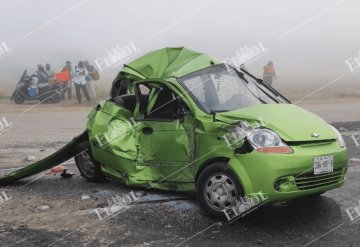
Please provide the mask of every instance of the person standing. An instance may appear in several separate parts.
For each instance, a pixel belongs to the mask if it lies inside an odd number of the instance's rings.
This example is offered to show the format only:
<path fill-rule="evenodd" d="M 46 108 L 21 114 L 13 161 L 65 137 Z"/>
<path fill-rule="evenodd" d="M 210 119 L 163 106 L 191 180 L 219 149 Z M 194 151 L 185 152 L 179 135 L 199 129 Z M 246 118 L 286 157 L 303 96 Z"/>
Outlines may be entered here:
<path fill-rule="evenodd" d="M 48 84 L 50 85 L 54 85 L 55 83 L 55 74 L 53 70 L 51 68 L 49 63 L 47 63 L 45 67 L 45 70 L 48 76 Z"/>
<path fill-rule="evenodd" d="M 87 84 L 87 88 L 92 100 L 96 100 L 96 95 L 95 82 L 92 77 L 91 74 L 95 72 L 95 69 L 93 65 L 90 65 L 88 61 L 84 61 L 84 64 L 89 74 L 86 77 Z"/>
<path fill-rule="evenodd" d="M 62 99 L 65 99 L 65 95 L 67 91 L 68 96 L 68 100 L 71 100 L 72 98 L 72 80 L 70 79 L 69 81 L 62 83 L 61 91 L 61 95 Z M 66 65 L 65 66 L 62 70 L 62 72 L 64 72 L 66 71 L 70 74 L 70 78 L 72 78 L 72 74 L 73 70 L 70 61 L 66 61 Z"/>
<path fill-rule="evenodd" d="M 51 79 L 55 77 L 55 74 L 53 70 L 51 69 L 50 64 L 51 63 L 47 63 L 45 69 L 46 67 L 46 72 L 50 80 Z"/>
<path fill-rule="evenodd" d="M 82 90 L 88 102 L 92 101 L 91 100 L 90 96 L 87 89 L 87 85 L 86 77 L 88 74 L 88 72 L 83 62 L 81 60 L 78 64 L 78 66 L 75 66 L 75 69 L 73 73 L 75 86 L 76 94 L 79 105 L 80 104 L 82 99 L 81 98 L 81 94 L 80 89 Z"/>
<path fill-rule="evenodd" d="M 273 77 L 275 80 L 277 79 L 272 60 L 271 62 L 270 60 L 266 66 L 264 66 L 263 78 L 263 82 L 270 86 L 272 85 Z"/>

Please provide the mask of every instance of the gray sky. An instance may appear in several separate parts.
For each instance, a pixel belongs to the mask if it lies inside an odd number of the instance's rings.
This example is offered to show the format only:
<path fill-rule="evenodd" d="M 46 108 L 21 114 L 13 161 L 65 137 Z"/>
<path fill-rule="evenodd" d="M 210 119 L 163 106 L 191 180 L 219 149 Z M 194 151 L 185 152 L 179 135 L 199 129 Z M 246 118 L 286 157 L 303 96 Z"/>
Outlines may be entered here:
<path fill-rule="evenodd" d="M 223 59 L 234 56 L 236 51 L 241 47 L 254 45 L 260 41 L 269 51 L 247 67 L 255 73 L 261 75 L 263 65 L 270 60 L 274 61 L 280 83 L 313 84 L 325 84 L 341 75 L 345 75 L 342 83 L 358 82 L 358 75 L 351 74 L 344 61 L 348 58 L 357 56 L 360 49 L 360 24 L 357 20 L 360 13 L 360 2 L 355 0 L 321 0 L 313 1 L 295 0 L 291 1 L 279 0 L 251 0 L 245 1 L 229 0 L 217 1 L 201 0 L 197 1 L 183 0 L 179 1 L 157 0 L 148 1 L 90 0 L 86 1 L 74 0 L 51 1 L 47 0 L 1 0 L 0 5 L 0 41 L 13 48 L 13 52 L 0 60 L 0 83 L 17 80 L 24 68 L 34 72 L 38 63 L 50 62 L 55 70 L 59 70 L 67 59 L 76 62 L 82 59 L 93 61 L 97 58 L 106 56 L 108 50 L 115 46 L 122 46 L 132 42 L 144 52 L 168 46 L 183 46 L 208 53 Z M 118 70 L 114 69 L 105 74 L 104 77 L 112 78 Z"/>

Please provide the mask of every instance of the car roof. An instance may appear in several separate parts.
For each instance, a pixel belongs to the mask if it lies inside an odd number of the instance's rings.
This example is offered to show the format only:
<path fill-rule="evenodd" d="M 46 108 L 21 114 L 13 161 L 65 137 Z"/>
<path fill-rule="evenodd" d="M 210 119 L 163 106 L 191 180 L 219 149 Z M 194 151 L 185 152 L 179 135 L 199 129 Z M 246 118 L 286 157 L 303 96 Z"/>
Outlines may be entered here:
<path fill-rule="evenodd" d="M 141 79 L 158 79 L 167 80 L 173 77 L 179 77 L 208 67 L 212 65 L 222 63 L 219 60 L 206 54 L 191 50 L 184 47 L 166 48 L 156 50 L 148 53 L 125 65 L 119 74 L 128 74 L 133 75 Z M 174 83 L 177 80 L 169 80 Z"/>

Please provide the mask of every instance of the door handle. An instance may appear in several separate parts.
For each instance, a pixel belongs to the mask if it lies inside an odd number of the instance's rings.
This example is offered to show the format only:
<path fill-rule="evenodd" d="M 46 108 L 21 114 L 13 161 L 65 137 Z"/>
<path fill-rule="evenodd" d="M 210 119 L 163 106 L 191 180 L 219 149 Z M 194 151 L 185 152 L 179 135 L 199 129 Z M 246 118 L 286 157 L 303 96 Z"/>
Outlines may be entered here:
<path fill-rule="evenodd" d="M 153 129 L 150 127 L 144 127 L 142 130 L 143 134 L 148 135 L 152 134 L 153 133 Z"/>

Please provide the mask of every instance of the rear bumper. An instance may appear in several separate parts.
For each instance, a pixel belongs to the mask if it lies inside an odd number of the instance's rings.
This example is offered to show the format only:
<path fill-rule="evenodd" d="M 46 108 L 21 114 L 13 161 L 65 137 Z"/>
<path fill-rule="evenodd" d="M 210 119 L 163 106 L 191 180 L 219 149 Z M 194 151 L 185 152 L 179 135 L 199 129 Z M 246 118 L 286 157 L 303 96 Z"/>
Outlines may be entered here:
<path fill-rule="evenodd" d="M 237 176 L 244 190 L 245 194 L 251 194 L 261 192 L 267 196 L 269 201 L 274 201 L 287 200 L 324 192 L 342 186 L 346 178 L 346 174 L 348 158 L 346 148 L 339 148 L 337 141 L 330 144 L 315 146 L 293 146 L 294 153 L 290 154 L 267 154 L 254 151 L 248 154 L 240 155 L 230 160 L 229 164 L 231 168 Z M 334 172 L 329 174 L 313 175 L 313 161 L 314 157 L 323 156 L 328 156 L 332 155 L 334 159 Z"/>

